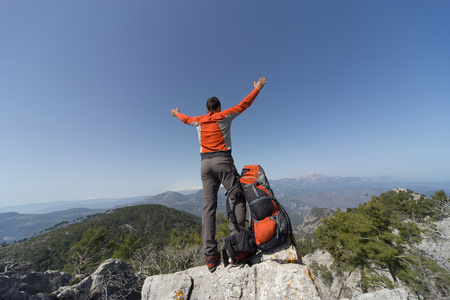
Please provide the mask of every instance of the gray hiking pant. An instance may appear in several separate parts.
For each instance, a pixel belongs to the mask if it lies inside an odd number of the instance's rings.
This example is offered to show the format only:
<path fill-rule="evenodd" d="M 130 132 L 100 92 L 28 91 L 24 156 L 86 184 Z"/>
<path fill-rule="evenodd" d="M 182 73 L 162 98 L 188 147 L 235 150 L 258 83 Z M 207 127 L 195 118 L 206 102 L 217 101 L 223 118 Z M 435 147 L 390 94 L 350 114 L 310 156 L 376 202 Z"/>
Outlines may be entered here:
<path fill-rule="evenodd" d="M 216 212 L 219 187 L 222 183 L 226 190 L 230 192 L 230 198 L 233 203 L 233 208 L 238 224 L 245 226 L 245 200 L 239 188 L 231 190 L 234 184 L 239 184 L 238 174 L 232 157 L 214 157 L 203 159 L 201 163 L 201 176 L 203 187 L 203 199 L 202 222 L 202 235 L 204 254 L 208 256 L 218 253 L 217 242 L 215 238 L 216 226 Z M 229 230 L 232 234 L 238 232 L 237 228 L 230 222 Z"/>

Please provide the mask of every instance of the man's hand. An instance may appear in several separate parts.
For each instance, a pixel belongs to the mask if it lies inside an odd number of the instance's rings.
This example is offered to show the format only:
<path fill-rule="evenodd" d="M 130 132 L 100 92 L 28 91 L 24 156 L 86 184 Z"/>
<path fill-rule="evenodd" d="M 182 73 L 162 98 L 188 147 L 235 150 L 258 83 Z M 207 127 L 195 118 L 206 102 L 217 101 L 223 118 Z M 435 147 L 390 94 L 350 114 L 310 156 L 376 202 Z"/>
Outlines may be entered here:
<path fill-rule="evenodd" d="M 264 86 L 266 82 L 266 78 L 262 77 L 261 77 L 258 82 L 254 82 L 254 87 L 259 90 L 261 90 Z"/>
<path fill-rule="evenodd" d="M 172 109 L 171 111 L 171 115 L 176 117 L 179 112 L 179 110 L 177 107 L 176 109 Z"/>

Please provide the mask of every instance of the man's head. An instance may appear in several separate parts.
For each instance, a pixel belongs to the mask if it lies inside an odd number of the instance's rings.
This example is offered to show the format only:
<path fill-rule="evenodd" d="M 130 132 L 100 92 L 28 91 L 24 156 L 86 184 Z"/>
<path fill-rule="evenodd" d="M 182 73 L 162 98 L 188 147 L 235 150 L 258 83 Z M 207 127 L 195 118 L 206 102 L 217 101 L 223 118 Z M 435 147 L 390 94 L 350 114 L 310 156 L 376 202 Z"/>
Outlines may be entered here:
<path fill-rule="evenodd" d="M 221 110 L 221 104 L 218 98 L 216 97 L 212 97 L 208 99 L 206 103 L 207 111 L 208 112 L 220 112 Z"/>

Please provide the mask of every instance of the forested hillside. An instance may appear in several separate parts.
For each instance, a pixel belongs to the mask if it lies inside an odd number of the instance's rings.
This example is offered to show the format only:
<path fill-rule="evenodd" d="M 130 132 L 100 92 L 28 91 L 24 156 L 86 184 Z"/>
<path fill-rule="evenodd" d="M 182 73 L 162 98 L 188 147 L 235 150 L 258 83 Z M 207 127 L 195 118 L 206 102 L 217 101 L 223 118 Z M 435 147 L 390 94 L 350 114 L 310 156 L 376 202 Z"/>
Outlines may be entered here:
<path fill-rule="evenodd" d="M 112 257 L 121 258 L 125 260 L 131 260 L 133 255 L 139 250 L 146 249 L 153 252 L 161 250 L 164 245 L 186 243 L 197 244 L 201 243 L 200 233 L 201 227 L 201 219 L 188 213 L 179 211 L 159 205 L 141 205 L 122 208 L 100 214 L 90 216 L 87 220 L 60 228 L 29 240 L 16 243 L 0 248 L 0 260 L 5 260 L 21 262 L 30 262 L 36 271 L 55 270 L 65 270 L 73 274 L 88 273 L 105 259 Z M 162 268 L 161 264 L 157 267 Z"/>
<path fill-rule="evenodd" d="M 106 211 L 102 209 L 73 208 L 68 210 L 51 212 L 52 213 L 40 214 L 21 214 L 14 212 L 4 213 L 0 213 L 0 243 L 6 244 L 39 235 L 45 232 L 47 232 L 71 223 L 76 223 L 88 216 Z"/>

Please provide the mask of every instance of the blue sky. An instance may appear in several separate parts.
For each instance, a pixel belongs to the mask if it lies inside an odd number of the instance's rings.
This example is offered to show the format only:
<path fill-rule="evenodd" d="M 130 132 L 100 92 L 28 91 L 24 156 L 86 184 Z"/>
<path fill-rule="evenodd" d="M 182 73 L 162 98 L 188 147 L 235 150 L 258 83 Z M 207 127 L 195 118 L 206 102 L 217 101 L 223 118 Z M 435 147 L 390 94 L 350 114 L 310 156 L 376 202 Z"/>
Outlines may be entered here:
<path fill-rule="evenodd" d="M 264 75 L 268 82 L 252 106 L 234 121 L 232 128 L 233 154 L 238 170 L 246 164 L 262 164 L 270 180 L 293 177 L 312 171 L 335 176 L 389 176 L 422 182 L 450 180 L 449 100 L 450 96 L 450 28 L 450 1 L 180 1 L 12 1 L 0 0 L 0 207 L 29 203 L 77 200 L 88 198 L 152 195 L 169 190 L 201 186 L 199 148 L 196 130 L 171 117 L 169 109 L 177 107 L 185 114 L 193 116 L 205 113 L 205 101 L 212 96 L 218 96 L 224 108 L 235 105 L 253 89 L 253 82 Z"/>

